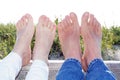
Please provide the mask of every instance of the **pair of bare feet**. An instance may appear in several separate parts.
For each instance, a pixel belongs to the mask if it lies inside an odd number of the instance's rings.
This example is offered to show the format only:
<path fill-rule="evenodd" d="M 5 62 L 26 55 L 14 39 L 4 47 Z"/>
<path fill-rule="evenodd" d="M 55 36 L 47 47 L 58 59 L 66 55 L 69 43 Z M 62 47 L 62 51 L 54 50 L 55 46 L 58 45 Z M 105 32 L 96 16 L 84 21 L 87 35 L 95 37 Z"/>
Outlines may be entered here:
<path fill-rule="evenodd" d="M 86 71 L 91 61 L 97 58 L 102 59 L 101 54 L 101 39 L 102 37 L 101 26 L 95 17 L 91 14 L 87 12 L 85 12 L 82 17 L 81 22 L 81 26 L 79 26 L 79 23 L 77 17 L 75 13 L 71 13 L 65 17 L 61 23 L 59 23 L 58 28 L 58 32 L 60 41 L 62 48 L 63 53 L 66 59 L 71 58 L 75 58 L 81 62 L 84 70 Z M 80 34 L 83 38 L 84 44 L 84 52 L 82 56 L 82 52 L 80 46 Z"/>
<path fill-rule="evenodd" d="M 35 44 L 33 52 L 33 60 L 42 60 L 46 62 L 47 64 L 48 59 L 48 55 L 54 39 L 56 32 L 56 27 L 54 23 L 50 21 L 51 20 L 47 17 L 43 15 L 40 17 L 37 25 L 36 30 L 35 28 L 33 23 L 33 19 L 31 15 L 29 14 L 24 15 L 19 21 L 18 21 L 16 25 L 17 33 L 16 32 L 17 36 L 16 42 L 14 47 L 13 52 L 15 52 L 19 55 L 21 56 L 22 60 L 22 66 L 24 66 L 28 64 L 31 59 L 31 48 L 30 46 L 32 38 L 34 34 L 35 29 L 36 31 L 35 36 Z"/>

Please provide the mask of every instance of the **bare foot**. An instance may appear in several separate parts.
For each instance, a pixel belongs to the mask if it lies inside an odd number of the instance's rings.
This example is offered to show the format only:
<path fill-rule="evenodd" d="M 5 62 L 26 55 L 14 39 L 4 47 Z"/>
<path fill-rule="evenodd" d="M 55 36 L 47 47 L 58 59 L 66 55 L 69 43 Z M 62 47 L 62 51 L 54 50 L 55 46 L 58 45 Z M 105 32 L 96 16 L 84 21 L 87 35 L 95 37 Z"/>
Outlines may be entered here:
<path fill-rule="evenodd" d="M 81 61 L 81 55 L 80 42 L 79 29 L 79 25 L 77 17 L 75 13 L 70 13 L 70 16 L 66 16 L 64 20 L 60 23 L 59 22 L 58 29 L 58 33 L 62 49 L 64 55 L 66 59 L 70 58 L 74 58 L 80 61 Z"/>
<path fill-rule="evenodd" d="M 84 42 L 84 48 L 85 46 L 84 54 L 82 58 L 82 60 L 83 64 L 82 64 L 85 71 L 87 70 L 88 66 L 92 60 L 97 59 L 95 58 L 102 59 L 101 54 L 101 41 L 102 35 L 101 26 L 99 22 L 97 20 L 93 15 L 88 13 L 87 11 L 86 13 L 84 13 L 82 17 L 81 28 L 81 34 L 83 38 Z"/>
<path fill-rule="evenodd" d="M 31 58 L 31 51 L 30 44 L 34 33 L 34 29 L 33 20 L 31 16 L 32 15 L 27 14 L 25 15 L 18 21 L 16 25 L 17 33 L 17 37 L 15 45 L 13 51 L 14 52 L 18 53 L 21 57 L 22 59 L 22 64 L 23 66 L 28 64 Z"/>
<path fill-rule="evenodd" d="M 49 18 L 47 18 L 47 17 L 43 15 L 43 16 L 40 17 L 39 20 L 38 24 L 36 28 L 36 34 L 35 41 L 36 39 L 35 44 L 35 45 L 33 53 L 33 60 L 37 60 L 36 59 L 45 61 L 47 64 L 48 60 L 48 57 L 51 47 L 53 43 L 54 38 L 56 33 L 56 27 L 54 23 L 49 20 Z"/>

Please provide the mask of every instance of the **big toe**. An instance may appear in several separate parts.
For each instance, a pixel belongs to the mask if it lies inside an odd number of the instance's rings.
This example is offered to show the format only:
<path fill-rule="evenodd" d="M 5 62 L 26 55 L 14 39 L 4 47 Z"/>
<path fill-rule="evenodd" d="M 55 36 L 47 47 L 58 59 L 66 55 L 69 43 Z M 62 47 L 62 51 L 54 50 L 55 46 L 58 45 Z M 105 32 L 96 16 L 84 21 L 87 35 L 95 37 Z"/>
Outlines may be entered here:
<path fill-rule="evenodd" d="M 32 22 L 33 20 L 32 16 L 31 15 L 27 13 L 25 16 L 28 21 L 29 23 L 29 21 Z"/>
<path fill-rule="evenodd" d="M 84 25 L 88 23 L 89 16 L 89 12 L 85 12 L 82 16 L 81 22 L 83 26 Z"/>
<path fill-rule="evenodd" d="M 39 17 L 38 25 L 39 24 L 41 24 L 39 25 L 43 27 L 47 25 L 46 23 L 46 19 L 47 20 L 45 15 L 43 15 Z"/>
<path fill-rule="evenodd" d="M 78 19 L 76 14 L 72 12 L 70 13 L 70 17 L 73 23 L 77 23 L 78 25 Z"/>

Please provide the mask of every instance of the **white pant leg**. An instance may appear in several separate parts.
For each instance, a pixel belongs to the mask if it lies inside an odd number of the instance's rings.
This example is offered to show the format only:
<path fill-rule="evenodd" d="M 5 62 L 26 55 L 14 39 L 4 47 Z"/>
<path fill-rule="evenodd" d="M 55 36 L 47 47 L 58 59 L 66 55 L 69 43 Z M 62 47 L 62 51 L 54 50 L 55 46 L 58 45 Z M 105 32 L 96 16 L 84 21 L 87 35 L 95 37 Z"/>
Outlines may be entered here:
<path fill-rule="evenodd" d="M 30 70 L 27 75 L 25 80 L 48 80 L 49 71 L 48 66 L 44 61 L 38 60 L 34 60 L 32 65 L 31 66 Z"/>
<path fill-rule="evenodd" d="M 18 74 L 21 68 L 22 64 L 22 59 L 21 58 L 17 53 L 11 52 L 10 54 L 3 59 L 0 63 L 0 80 L 15 80 L 15 78 Z"/>

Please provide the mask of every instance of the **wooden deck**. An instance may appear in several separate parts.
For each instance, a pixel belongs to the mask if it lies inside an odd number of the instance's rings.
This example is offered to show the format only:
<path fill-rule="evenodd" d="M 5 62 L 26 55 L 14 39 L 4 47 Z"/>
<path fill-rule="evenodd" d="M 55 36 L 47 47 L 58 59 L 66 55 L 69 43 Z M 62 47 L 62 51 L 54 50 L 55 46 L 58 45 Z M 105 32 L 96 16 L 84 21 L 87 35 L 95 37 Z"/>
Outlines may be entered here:
<path fill-rule="evenodd" d="M 49 76 L 49 80 L 55 80 L 55 75 L 56 77 L 57 72 L 61 66 L 64 61 L 62 60 L 50 60 L 49 63 L 50 63 L 49 66 L 50 72 Z M 110 70 L 114 73 L 117 78 L 117 80 L 120 80 L 120 61 L 104 61 L 108 66 Z M 18 80 L 24 80 L 27 73 L 29 69 L 31 64 L 29 64 L 29 65 L 22 68 L 17 78 L 15 79 Z"/>

